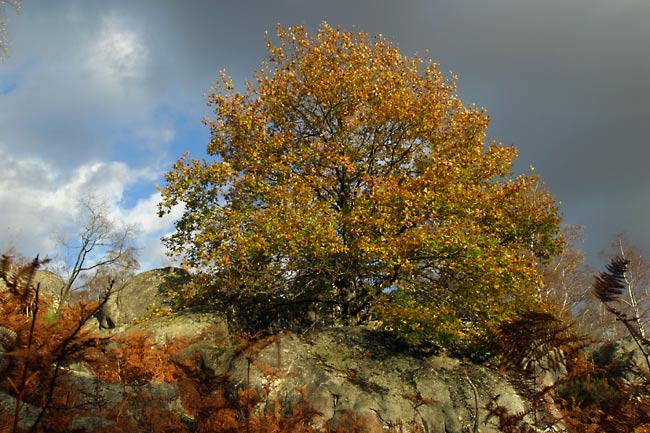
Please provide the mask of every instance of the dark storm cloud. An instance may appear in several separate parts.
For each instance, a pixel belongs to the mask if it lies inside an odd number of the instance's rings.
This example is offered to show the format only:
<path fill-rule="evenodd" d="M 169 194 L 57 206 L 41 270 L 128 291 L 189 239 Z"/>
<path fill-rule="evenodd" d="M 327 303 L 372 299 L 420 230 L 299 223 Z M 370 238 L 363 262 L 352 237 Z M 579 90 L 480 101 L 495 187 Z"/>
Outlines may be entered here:
<path fill-rule="evenodd" d="M 353 25 L 371 33 L 381 33 L 396 40 L 404 53 L 423 52 L 428 49 L 432 58 L 441 64 L 441 69 L 459 75 L 459 90 L 464 101 L 486 107 L 493 119 L 490 135 L 505 144 L 515 144 L 521 153 L 516 169 L 522 171 L 532 164 L 561 202 L 567 223 L 586 225 L 590 256 L 608 243 L 608 238 L 623 229 L 650 248 L 650 231 L 647 226 L 650 215 L 648 163 L 650 150 L 645 126 L 650 116 L 650 88 L 647 84 L 650 68 L 650 3 L 639 1 L 606 2 L 589 0 L 503 1 L 454 0 L 450 1 L 418 1 L 242 2 L 237 6 L 221 7 L 212 2 L 181 8 L 177 6 L 167 10 L 169 22 L 181 26 L 169 35 L 181 35 L 183 45 L 188 48 L 185 73 L 211 78 L 205 66 L 225 67 L 235 75 L 249 75 L 263 55 L 261 36 L 279 21 L 285 25 L 302 24 L 314 29 L 323 20 L 349 28 Z M 202 69 L 192 72 L 192 64 Z"/>
<path fill-rule="evenodd" d="M 177 116 L 198 121 L 209 112 L 203 97 L 224 67 L 237 83 L 243 83 L 264 59 L 264 32 L 273 34 L 276 23 L 305 25 L 313 31 L 323 21 L 393 38 L 404 54 L 428 51 L 444 72 L 451 71 L 459 77 L 459 92 L 463 101 L 485 107 L 493 120 L 488 134 L 495 140 L 517 146 L 520 156 L 515 169 L 520 172 L 533 165 L 561 202 L 567 223 L 587 225 L 587 248 L 591 257 L 608 244 L 608 238 L 623 229 L 650 254 L 650 215 L 647 130 L 650 94 L 650 3 L 639 0 L 604 1 L 600 0 L 415 0 L 245 1 L 74 1 L 50 2 L 32 0 L 24 3 L 23 14 L 10 22 L 12 59 L 0 65 L 0 147 L 17 142 L 17 151 L 45 156 L 61 164 L 75 166 L 89 160 L 109 158 L 118 137 L 131 139 L 135 147 L 158 142 L 150 148 L 169 153 L 170 161 L 187 149 L 201 153 L 206 143 L 183 142 L 183 148 L 170 148 Z"/>
<path fill-rule="evenodd" d="M 650 111 L 647 102 L 650 97 L 650 88 L 646 83 L 650 68 L 650 5 L 645 2 L 546 1 L 542 2 L 476 2 L 472 8 L 457 8 L 450 17 L 452 22 L 463 24 L 445 50 L 460 77 L 461 93 L 470 90 L 478 104 L 486 106 L 493 119 L 491 135 L 507 144 L 514 143 L 520 150 L 520 169 L 532 163 L 561 202 L 567 222 L 586 225 L 590 255 L 607 244 L 608 238 L 623 229 L 649 249 L 647 221 L 650 215 L 648 164 L 650 149 L 645 128 Z"/>

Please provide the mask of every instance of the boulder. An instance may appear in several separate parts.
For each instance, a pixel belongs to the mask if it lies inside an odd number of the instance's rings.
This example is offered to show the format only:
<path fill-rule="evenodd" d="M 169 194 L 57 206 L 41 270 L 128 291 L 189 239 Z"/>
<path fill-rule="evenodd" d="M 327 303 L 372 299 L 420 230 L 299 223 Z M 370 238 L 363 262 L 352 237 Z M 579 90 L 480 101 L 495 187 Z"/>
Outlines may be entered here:
<path fill-rule="evenodd" d="M 173 339 L 186 339 L 191 340 L 199 338 L 201 345 L 193 344 L 189 350 L 195 350 L 199 347 L 215 347 L 224 345 L 229 333 L 227 322 L 222 316 L 212 310 L 195 307 L 190 309 L 179 311 L 167 316 L 153 318 L 144 322 L 113 330 L 111 334 L 115 336 L 124 336 L 134 332 L 143 332 L 159 345 L 163 345 Z"/>
<path fill-rule="evenodd" d="M 602 367 L 607 373 L 607 377 L 613 382 L 619 382 L 630 385 L 642 386 L 647 383 L 647 374 L 650 357 L 646 358 L 646 355 L 650 354 L 650 345 L 641 343 L 642 347 L 641 349 L 631 336 L 626 336 L 615 341 L 605 342 L 595 346 L 591 353 L 591 359 L 597 367 Z"/>
<path fill-rule="evenodd" d="M 52 297 L 53 300 L 59 299 L 61 291 L 65 283 L 62 278 L 53 272 L 46 270 L 38 270 L 35 274 L 33 284 L 34 287 L 39 287 L 40 293 L 45 293 Z"/>
<path fill-rule="evenodd" d="M 46 297 L 56 303 L 60 295 L 60 292 L 65 283 L 62 278 L 53 272 L 46 270 L 37 270 L 35 273 L 30 285 L 33 288 L 39 287 L 40 295 Z M 0 291 L 7 289 L 6 283 L 0 278 Z"/>
<path fill-rule="evenodd" d="M 628 336 L 615 341 L 607 342 L 597 345 L 592 352 L 592 358 L 596 365 L 600 366 L 615 365 L 630 367 L 636 365 L 647 369 L 647 361 L 644 355 L 644 351 L 642 351 L 632 337 Z M 644 347 L 646 353 L 650 352 L 650 346 L 646 345 Z"/>
<path fill-rule="evenodd" d="M 152 430 L 142 430 L 142 416 L 154 407 L 174 416 L 181 414 L 182 422 L 186 421 L 179 390 L 175 384 L 158 381 L 139 381 L 126 384 L 119 382 L 109 382 L 99 379 L 85 363 L 79 362 L 63 368 L 59 386 L 69 389 L 74 389 L 75 407 L 83 408 L 82 415 L 76 414 L 72 417 L 70 426 L 74 431 L 87 432 L 105 428 L 110 430 L 116 420 L 111 408 L 118 408 L 125 422 L 133 422 L 133 432 L 148 432 Z M 113 337 L 124 337 L 130 334 L 145 332 L 157 345 L 164 346 L 172 339 L 186 339 L 193 341 L 184 353 L 178 354 L 181 358 L 185 355 L 209 353 L 216 348 L 223 347 L 227 344 L 228 329 L 225 320 L 217 314 L 199 309 L 181 311 L 169 316 L 156 318 L 130 326 L 122 326 L 112 329 L 110 333 Z M 4 407 L 11 411 L 12 405 L 10 399 Z M 8 398 L 0 392 L 0 404 L 4 403 L 1 397 Z M 163 370 L 166 365 L 160 365 Z"/>
<path fill-rule="evenodd" d="M 66 370 L 66 386 L 75 389 L 76 406 L 86 408 L 82 416 L 75 416 L 71 421 L 71 427 L 76 431 L 89 432 L 104 428 L 110 428 L 115 422 L 114 418 L 103 413 L 101 408 L 120 407 L 125 416 L 129 418 L 136 418 L 142 412 L 145 407 L 157 407 L 165 411 L 179 413 L 183 410 L 176 387 L 167 383 L 154 381 L 147 383 L 131 384 L 113 383 L 102 381 L 96 378 L 91 369 L 82 364 L 77 364 Z"/>
<path fill-rule="evenodd" d="M 40 412 L 39 408 L 30 404 L 25 402 L 21 402 L 20 415 L 19 413 L 18 425 L 21 431 L 26 431 L 34 424 Z M 15 397 L 4 393 L 0 393 L 0 410 L 11 416 L 15 416 L 16 399 Z"/>
<path fill-rule="evenodd" d="M 188 272 L 180 268 L 168 267 L 163 269 L 155 269 L 141 273 L 128 280 L 124 285 L 114 288 L 107 301 L 100 311 L 99 319 L 101 328 L 113 328 L 130 324 L 134 321 L 143 318 L 155 307 L 164 307 L 168 305 L 167 288 L 182 286 L 190 281 L 190 276 Z"/>

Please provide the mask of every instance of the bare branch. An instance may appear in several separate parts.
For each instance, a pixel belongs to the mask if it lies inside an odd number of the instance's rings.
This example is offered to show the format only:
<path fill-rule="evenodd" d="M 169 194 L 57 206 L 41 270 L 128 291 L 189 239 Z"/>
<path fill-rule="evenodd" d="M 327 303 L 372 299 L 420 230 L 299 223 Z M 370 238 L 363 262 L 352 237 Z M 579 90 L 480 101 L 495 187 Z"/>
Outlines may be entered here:
<path fill-rule="evenodd" d="M 137 249 L 133 244 L 136 233 L 135 227 L 115 222 L 110 219 L 106 203 L 98 200 L 91 194 L 79 200 L 79 210 L 82 216 L 81 230 L 75 240 L 64 241 L 60 242 L 74 259 L 69 261 L 68 276 L 60 294 L 60 304 L 68 301 L 71 294 L 74 290 L 84 288 L 91 291 L 95 285 L 105 287 L 105 281 L 121 280 L 120 275 L 125 275 L 130 273 L 139 266 L 136 259 Z"/>

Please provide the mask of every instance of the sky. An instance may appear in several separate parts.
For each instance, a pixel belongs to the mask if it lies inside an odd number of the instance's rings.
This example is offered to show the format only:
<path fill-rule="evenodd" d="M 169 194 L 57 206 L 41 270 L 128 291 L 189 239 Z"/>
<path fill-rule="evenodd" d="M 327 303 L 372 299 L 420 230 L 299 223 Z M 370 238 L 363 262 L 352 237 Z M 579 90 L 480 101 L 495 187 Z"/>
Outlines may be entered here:
<path fill-rule="evenodd" d="M 184 151 L 203 158 L 210 133 L 200 120 L 212 116 L 205 99 L 222 68 L 241 86 L 265 58 L 264 33 L 273 34 L 276 25 L 302 25 L 314 32 L 322 22 L 390 37 L 405 55 L 426 52 L 448 76 L 457 75 L 460 99 L 486 109 L 491 118 L 488 138 L 519 148 L 519 157 L 514 168 L 518 174 L 532 166 L 559 202 L 565 224 L 585 226 L 583 248 L 591 263 L 598 264 L 598 254 L 621 231 L 650 254 L 650 147 L 648 127 L 650 120 L 650 3 L 646 0 L 362 0 L 197 0 L 187 1 L 157 0 L 23 0 L 21 14 L 4 7 L 9 51 L 0 67 L 0 216 L 0 250 L 13 249 L 27 256 L 60 256 L 57 239 L 74 239 L 83 218 L 76 203 L 89 193 L 104 200 L 111 219 L 137 226 L 142 270 L 173 264 L 159 239 L 172 231 L 179 209 L 162 220 L 155 215 L 159 198 L 155 186 Z"/>

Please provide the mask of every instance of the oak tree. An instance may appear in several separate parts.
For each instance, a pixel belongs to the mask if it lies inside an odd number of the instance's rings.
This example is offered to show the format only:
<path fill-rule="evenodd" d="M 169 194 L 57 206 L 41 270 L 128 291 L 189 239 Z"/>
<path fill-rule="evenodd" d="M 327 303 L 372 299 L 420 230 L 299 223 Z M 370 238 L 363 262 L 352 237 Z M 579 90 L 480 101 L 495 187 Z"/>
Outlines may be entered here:
<path fill-rule="evenodd" d="M 277 317 L 353 323 L 372 317 L 410 342 L 433 341 L 452 348 L 466 343 L 489 328 L 537 302 L 538 262 L 561 250 L 557 204 L 533 174 L 514 176 L 511 170 L 517 149 L 486 140 L 489 118 L 484 110 L 460 102 L 454 78 L 446 78 L 429 58 L 402 56 L 395 44 L 383 37 L 344 31 L 323 23 L 313 36 L 301 27 L 278 27 L 276 40 L 267 39 L 268 60 L 240 92 L 224 72 L 209 98 L 215 117 L 205 121 L 211 132 L 207 158 L 193 159 L 184 154 L 167 175 L 158 212 L 162 215 L 181 203 L 185 209 L 166 245 L 207 277 L 207 282 L 178 294 L 186 302 L 213 302 L 235 308 L 262 327 Z"/>

